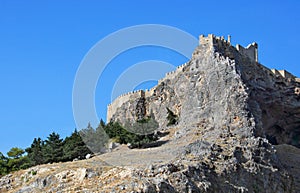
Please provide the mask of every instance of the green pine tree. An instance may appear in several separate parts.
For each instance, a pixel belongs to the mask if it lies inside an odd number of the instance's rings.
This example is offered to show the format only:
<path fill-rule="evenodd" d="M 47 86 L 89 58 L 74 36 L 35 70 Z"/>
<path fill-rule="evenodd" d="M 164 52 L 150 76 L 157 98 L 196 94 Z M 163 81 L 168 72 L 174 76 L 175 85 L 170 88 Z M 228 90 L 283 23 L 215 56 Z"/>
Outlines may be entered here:
<path fill-rule="evenodd" d="M 10 150 L 7 154 L 9 158 L 8 161 L 7 166 L 8 164 L 9 171 L 16 171 L 21 169 L 25 169 L 29 167 L 30 167 L 30 161 L 27 156 L 27 155 L 24 156 L 25 151 L 23 149 L 15 147 L 14 147 L 10 149 Z"/>
<path fill-rule="evenodd" d="M 87 154 L 92 153 L 86 145 L 82 139 L 78 131 L 75 128 L 75 130 L 71 135 L 70 137 L 66 137 L 64 141 L 64 146 L 63 151 L 64 155 L 63 157 L 64 161 L 70 161 L 76 158 L 83 159 Z"/>
<path fill-rule="evenodd" d="M 8 158 L 6 157 L 0 152 L 0 176 L 2 176 L 8 173 L 9 172 L 8 163 Z"/>
<path fill-rule="evenodd" d="M 45 162 L 43 153 L 44 143 L 41 139 L 42 138 L 34 138 L 33 142 L 29 148 L 26 148 L 26 150 L 27 154 L 32 166 L 43 164 Z"/>
<path fill-rule="evenodd" d="M 89 123 L 87 127 L 87 128 L 80 130 L 80 135 L 82 138 L 82 139 L 90 150 L 95 153 L 101 153 L 101 152 L 108 142 L 109 138 L 109 137 L 105 132 L 103 127 L 102 127 L 100 123 L 96 129 L 96 130 L 92 128 L 92 127 Z"/>
<path fill-rule="evenodd" d="M 117 122 L 110 122 L 110 123 L 106 125 L 105 130 L 109 137 L 122 144 L 126 144 L 130 143 L 132 148 L 136 148 L 137 147 L 139 148 L 143 146 L 143 145 L 153 141 L 157 140 L 153 133 L 144 135 L 142 134 L 137 133 L 134 131 L 140 131 L 144 129 L 145 128 L 140 128 L 142 123 L 141 122 L 129 123 L 125 127 L 126 129 L 121 125 Z M 149 120 L 146 120 L 143 126 L 145 126 L 150 123 L 152 127 L 156 127 L 156 123 L 152 122 L 150 122 L 150 118 Z M 127 130 L 130 126 L 131 128 L 132 129 L 128 130 Z"/>
<path fill-rule="evenodd" d="M 100 121 L 100 126 L 103 128 L 105 128 L 106 125 L 104 121 L 103 120 L 102 118 Z"/>
<path fill-rule="evenodd" d="M 47 138 L 46 142 L 45 140 L 45 145 L 43 149 L 43 153 L 45 158 L 45 163 L 51 163 L 55 162 L 62 161 L 63 153 L 63 139 L 60 138 L 59 134 L 52 132 Z"/>

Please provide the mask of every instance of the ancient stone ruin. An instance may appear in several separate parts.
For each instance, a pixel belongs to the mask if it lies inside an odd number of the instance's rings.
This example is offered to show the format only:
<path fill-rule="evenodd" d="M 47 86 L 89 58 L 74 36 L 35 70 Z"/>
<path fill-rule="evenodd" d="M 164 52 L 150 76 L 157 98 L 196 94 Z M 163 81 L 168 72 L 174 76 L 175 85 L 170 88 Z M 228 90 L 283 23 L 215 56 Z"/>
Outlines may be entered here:
<path fill-rule="evenodd" d="M 199 45 L 205 45 L 209 49 L 217 49 L 218 51 L 222 51 L 224 55 L 219 58 L 221 61 L 222 57 L 228 57 L 228 59 L 234 59 L 237 54 L 246 59 L 250 61 L 255 63 L 255 65 L 259 67 L 259 70 L 261 70 L 272 76 L 285 82 L 300 82 L 300 79 L 285 70 L 279 70 L 273 69 L 271 70 L 264 66 L 259 63 L 258 58 L 258 46 L 256 42 L 249 44 L 246 48 L 238 44 L 235 47 L 231 45 L 230 40 L 231 42 L 231 36 L 228 36 L 227 41 L 223 36 L 219 37 L 212 34 L 209 34 L 206 38 L 203 34 L 199 36 Z M 148 98 L 155 95 L 157 85 L 149 90 L 139 90 L 126 93 L 121 95 L 117 98 L 110 104 L 107 107 L 107 122 L 111 121 L 112 117 L 122 105 L 130 100 L 132 101 L 136 101 L 140 98 Z M 159 85 L 168 80 L 173 80 L 183 72 L 185 66 L 190 63 L 185 63 L 185 64 L 178 66 L 176 70 L 171 72 L 166 73 L 165 77 L 164 77 L 158 81 L 158 85 Z M 193 54 L 193 58 L 196 58 L 199 54 L 197 48 Z M 149 108 L 147 112 L 150 112 Z"/>

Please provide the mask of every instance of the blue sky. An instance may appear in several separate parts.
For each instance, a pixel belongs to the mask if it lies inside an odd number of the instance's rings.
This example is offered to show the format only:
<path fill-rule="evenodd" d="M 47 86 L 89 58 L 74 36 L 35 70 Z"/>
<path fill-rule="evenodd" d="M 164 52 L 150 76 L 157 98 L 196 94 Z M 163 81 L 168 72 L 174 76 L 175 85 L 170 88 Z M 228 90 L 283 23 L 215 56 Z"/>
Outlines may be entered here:
<path fill-rule="evenodd" d="M 10 148 L 15 146 L 23 148 L 30 146 L 34 137 L 41 137 L 45 139 L 53 130 L 63 137 L 70 134 L 76 128 L 72 111 L 72 91 L 75 74 L 83 58 L 92 47 L 100 40 L 111 33 L 126 27 L 142 24 L 160 24 L 173 26 L 183 30 L 197 37 L 201 34 L 213 33 L 221 36 L 231 34 L 233 44 L 237 43 L 246 46 L 256 40 L 259 46 L 259 62 L 270 68 L 285 69 L 300 77 L 300 69 L 298 65 L 299 56 L 298 52 L 300 28 L 300 1 L 260 1 L 256 0 L 248 1 L 202 1 L 180 0 L 166 1 L 157 0 L 149 1 L 92 1 L 48 0 L 42 1 L 0 0 L 0 86 L 1 90 L 0 99 L 0 151 L 6 153 Z M 134 63 L 146 59 L 153 59 L 165 61 L 178 65 L 185 62 L 185 58 L 165 49 L 149 47 L 148 48 L 134 49 L 117 57 L 107 69 L 101 84 L 97 85 L 95 100 L 98 116 L 105 119 L 106 105 L 110 103 L 109 88 L 122 71 Z"/>

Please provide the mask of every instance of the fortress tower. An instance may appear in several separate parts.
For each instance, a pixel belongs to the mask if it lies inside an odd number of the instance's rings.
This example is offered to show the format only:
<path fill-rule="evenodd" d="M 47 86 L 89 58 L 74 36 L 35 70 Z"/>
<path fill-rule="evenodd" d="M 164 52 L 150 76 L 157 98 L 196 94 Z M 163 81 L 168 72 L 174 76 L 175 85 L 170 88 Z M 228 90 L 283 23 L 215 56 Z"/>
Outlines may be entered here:
<path fill-rule="evenodd" d="M 231 36 L 229 35 L 228 34 L 227 41 L 224 37 L 224 36 L 219 37 L 212 34 L 208 34 L 208 35 L 206 38 L 204 35 L 200 35 L 199 38 L 199 44 L 202 45 L 208 44 L 209 45 L 212 47 L 216 47 L 224 49 L 229 49 L 231 46 Z M 250 44 L 245 48 L 242 46 L 238 44 L 235 47 L 236 50 L 242 54 L 248 57 L 253 61 L 258 62 L 258 44 L 254 42 L 255 43 Z"/>

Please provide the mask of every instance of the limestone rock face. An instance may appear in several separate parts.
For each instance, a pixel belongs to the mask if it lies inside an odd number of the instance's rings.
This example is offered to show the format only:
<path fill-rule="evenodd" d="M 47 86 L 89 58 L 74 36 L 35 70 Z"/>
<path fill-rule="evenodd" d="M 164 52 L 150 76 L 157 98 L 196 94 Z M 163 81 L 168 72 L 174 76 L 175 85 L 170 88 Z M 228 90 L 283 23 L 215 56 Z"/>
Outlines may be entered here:
<path fill-rule="evenodd" d="M 240 46 L 234 47 L 224 39 L 209 35 L 209 37 L 200 36 L 200 45 L 196 48 L 190 61 L 180 67 L 174 72 L 169 73 L 151 91 L 143 92 L 136 92 L 132 95 L 123 96 L 122 101 L 115 101 L 109 112 L 112 121 L 119 121 L 124 124 L 129 120 L 133 121 L 140 120 L 148 116 L 154 116 L 159 125 L 158 131 L 168 134 L 157 141 L 162 146 L 145 149 L 130 150 L 126 147 L 121 146 L 110 152 L 84 161 L 53 165 L 39 166 L 35 176 L 28 176 L 28 171 L 6 176 L 0 179 L 0 191 L 17 192 L 69 192 L 185 192 L 299 192 L 300 188 L 299 174 L 300 104 L 300 84 L 293 75 L 285 77 L 277 71 L 272 71 L 257 62 L 257 44 L 252 44 L 246 48 Z M 167 108 L 173 111 L 179 118 L 177 125 L 167 126 Z M 27 180 L 21 179 L 20 176 L 25 176 Z M 51 171 L 46 174 L 42 171 Z"/>
<path fill-rule="evenodd" d="M 300 148 L 300 98 L 299 91 L 300 83 L 292 76 L 286 77 L 274 72 L 257 62 L 257 53 L 256 49 L 248 56 L 246 51 L 242 52 L 238 49 L 246 49 L 239 46 L 235 48 L 226 41 L 217 39 L 213 36 L 195 49 L 192 59 L 182 67 L 176 70 L 175 75 L 160 80 L 158 85 L 154 87 L 152 95 L 145 97 L 145 103 L 146 115 L 152 112 L 159 123 L 161 131 L 166 129 L 166 119 L 167 113 L 166 108 L 170 109 L 179 116 L 175 140 L 181 138 L 187 139 L 194 138 L 198 139 L 183 148 L 193 156 L 205 158 L 212 161 L 208 164 L 216 170 L 216 180 L 226 180 L 220 176 L 234 171 L 239 173 L 234 180 L 230 177 L 228 183 L 238 184 L 250 192 L 257 190 L 249 188 L 256 185 L 241 180 L 238 176 L 254 180 L 258 189 L 262 188 L 257 181 L 273 184 L 277 179 L 279 183 L 292 184 L 284 169 L 278 169 L 282 166 L 277 157 L 276 150 L 272 145 L 287 144 Z M 131 100 L 125 102 L 115 113 L 112 117 L 114 121 L 118 120 L 123 124 L 128 118 L 134 121 L 135 117 L 123 116 L 127 111 L 134 111 L 135 105 Z M 288 190 L 274 189 L 265 189 L 264 192 L 284 192 Z M 229 186 L 219 181 L 219 187 L 215 187 L 215 191 Z M 253 176 L 259 170 L 265 174 Z M 263 176 L 267 173 L 273 178 L 267 179 Z M 275 177 L 275 172 L 280 178 Z M 203 169 L 203 165 L 198 167 Z"/>
<path fill-rule="evenodd" d="M 300 148 L 300 83 L 290 78 L 286 78 L 274 73 L 269 69 L 255 61 L 244 55 L 236 49 L 225 42 L 220 41 L 221 43 L 199 45 L 196 49 L 191 60 L 181 68 L 176 70 L 176 75 L 169 78 L 167 77 L 161 80 L 157 86 L 153 88 L 154 92 L 149 96 L 138 99 L 132 99 L 124 102 L 112 116 L 112 120 L 124 123 L 128 120 L 137 120 L 136 114 L 147 116 L 152 112 L 159 123 L 161 129 L 166 127 L 167 107 L 180 117 L 179 125 L 183 127 L 189 128 L 201 125 L 204 122 L 217 130 L 220 128 L 226 127 L 234 133 L 238 132 L 240 135 L 249 136 L 253 135 L 267 138 L 271 144 L 290 144 Z M 141 100 L 146 102 L 139 103 L 139 112 L 136 103 Z"/>

